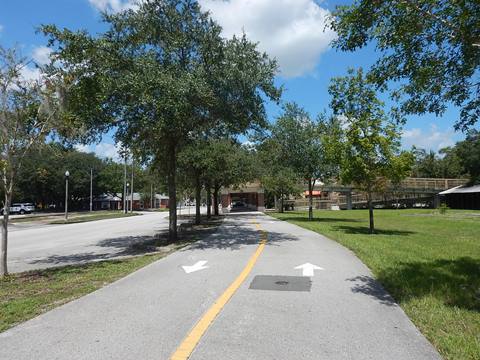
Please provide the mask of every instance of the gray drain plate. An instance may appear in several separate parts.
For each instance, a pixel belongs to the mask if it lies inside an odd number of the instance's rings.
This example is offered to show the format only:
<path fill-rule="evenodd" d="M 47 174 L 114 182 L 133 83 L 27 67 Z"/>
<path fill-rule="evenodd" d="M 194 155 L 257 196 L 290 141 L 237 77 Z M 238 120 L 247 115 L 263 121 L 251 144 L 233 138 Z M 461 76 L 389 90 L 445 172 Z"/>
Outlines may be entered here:
<path fill-rule="evenodd" d="M 286 276 L 264 275 L 256 275 L 252 281 L 248 289 L 261 290 L 284 291 L 310 291 L 311 287 L 311 281 L 309 277 L 297 276 Z"/>

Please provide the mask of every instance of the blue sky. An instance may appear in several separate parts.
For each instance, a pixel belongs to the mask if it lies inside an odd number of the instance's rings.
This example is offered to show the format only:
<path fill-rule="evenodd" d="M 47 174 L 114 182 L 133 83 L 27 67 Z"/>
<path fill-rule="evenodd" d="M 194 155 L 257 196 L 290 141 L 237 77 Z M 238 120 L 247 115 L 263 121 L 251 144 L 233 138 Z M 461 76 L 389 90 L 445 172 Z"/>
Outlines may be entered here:
<path fill-rule="evenodd" d="M 295 101 L 314 115 L 328 108 L 329 96 L 327 91 L 330 77 L 344 75 L 348 67 L 368 66 L 374 62 L 377 57 L 372 46 L 353 53 L 340 53 L 328 46 L 335 33 L 323 31 L 325 18 L 337 4 L 350 4 L 350 0 L 328 0 L 324 1 L 304 0 L 199 0 L 203 8 L 210 10 L 214 18 L 223 26 L 225 36 L 230 36 L 243 30 L 255 41 L 259 42 L 261 49 L 276 57 L 280 64 L 281 74 L 276 81 L 285 87 L 283 101 Z M 44 61 L 48 53 L 45 48 L 46 40 L 42 35 L 34 32 L 40 24 L 53 23 L 60 27 L 66 27 L 70 29 L 86 29 L 92 33 L 101 32 L 105 27 L 99 20 L 99 10 L 118 11 L 132 5 L 130 0 L 2 0 L 0 11 L 0 44 L 5 47 L 18 46 L 24 55 L 33 57 L 38 62 Z M 410 117 L 405 125 L 403 137 L 403 144 L 407 149 L 413 145 L 429 149 L 437 150 L 464 138 L 464 134 L 453 131 L 453 125 L 458 117 L 458 110 L 452 107 L 440 119 L 432 115 Z M 83 147 L 84 150 L 93 150 L 102 156 L 115 156 L 115 148 L 111 137 L 106 135 L 100 144 Z M 273 104 L 268 104 L 268 118 L 272 121 L 280 111 L 279 107 Z M 36 71 L 32 68 L 27 76 L 34 76 Z"/>

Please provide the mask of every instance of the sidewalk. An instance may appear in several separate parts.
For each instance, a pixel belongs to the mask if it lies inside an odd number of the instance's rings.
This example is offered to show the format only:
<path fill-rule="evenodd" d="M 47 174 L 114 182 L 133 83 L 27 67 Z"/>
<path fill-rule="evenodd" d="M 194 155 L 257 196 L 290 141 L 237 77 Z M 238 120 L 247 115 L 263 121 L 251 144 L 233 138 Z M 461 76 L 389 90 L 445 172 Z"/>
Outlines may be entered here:
<path fill-rule="evenodd" d="M 268 234 L 268 242 L 250 274 L 207 330 L 190 359 L 356 359 L 440 359 L 438 354 L 412 324 L 403 312 L 373 279 L 367 268 L 348 250 L 317 234 L 257 213 L 229 215 L 217 233 L 142 269 L 106 287 L 0 334 L 0 359 L 168 359 L 191 329 L 241 272 L 258 247 L 259 233 L 252 220 L 256 221 Z M 310 261 L 326 270 L 315 270 L 313 277 L 303 279 L 312 283 L 309 291 L 283 291 L 250 289 L 255 276 L 264 275 L 301 277 L 303 271 L 294 267 Z M 187 274 L 181 266 L 190 266 L 204 260 L 207 268 Z"/>

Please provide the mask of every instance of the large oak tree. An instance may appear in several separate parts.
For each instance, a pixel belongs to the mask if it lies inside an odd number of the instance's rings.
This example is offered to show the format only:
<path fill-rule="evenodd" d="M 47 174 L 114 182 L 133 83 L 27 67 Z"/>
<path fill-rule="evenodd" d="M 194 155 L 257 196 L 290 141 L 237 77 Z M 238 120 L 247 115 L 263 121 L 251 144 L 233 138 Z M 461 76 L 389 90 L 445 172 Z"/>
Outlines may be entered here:
<path fill-rule="evenodd" d="M 241 133 L 252 127 L 263 127 L 265 122 L 264 98 L 278 99 L 280 93 L 273 82 L 277 67 L 275 62 L 257 50 L 256 45 L 248 41 L 245 36 L 228 40 L 221 38 L 221 29 L 206 13 L 202 12 L 196 0 L 147 0 L 140 3 L 138 9 L 125 11 L 114 15 L 103 15 L 109 30 L 95 37 L 83 31 L 75 32 L 50 26 L 43 27 L 61 67 L 56 69 L 66 77 L 74 76 L 78 80 L 69 101 L 71 118 L 87 131 L 90 140 L 108 129 L 114 128 L 116 138 L 133 151 L 136 156 L 165 170 L 168 181 L 168 191 L 170 199 L 170 237 L 173 242 L 176 238 L 176 183 L 177 153 L 198 133 L 213 128 L 232 133 Z"/>

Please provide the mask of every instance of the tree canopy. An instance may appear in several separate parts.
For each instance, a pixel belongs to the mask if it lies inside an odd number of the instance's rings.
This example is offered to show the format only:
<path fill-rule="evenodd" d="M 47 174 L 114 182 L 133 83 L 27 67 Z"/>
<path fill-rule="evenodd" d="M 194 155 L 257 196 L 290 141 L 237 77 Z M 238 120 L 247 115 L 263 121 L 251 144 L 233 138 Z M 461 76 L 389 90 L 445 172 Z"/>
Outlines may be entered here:
<path fill-rule="evenodd" d="M 384 191 L 387 180 L 397 183 L 410 173 L 413 160 L 411 153 L 404 151 L 400 151 L 400 132 L 396 122 L 392 120 L 384 110 L 384 103 L 378 99 L 374 86 L 366 81 L 362 70 L 355 71 L 351 68 L 347 77 L 339 77 L 332 80 L 329 90 L 332 97 L 331 105 L 335 115 L 342 118 L 345 134 L 338 146 L 342 151 L 341 174 L 342 182 L 354 185 L 361 190 L 367 192 L 370 218 L 370 232 L 374 232 L 372 193 Z"/>
<path fill-rule="evenodd" d="M 383 88 L 391 87 L 393 99 L 401 101 L 403 113 L 420 114 L 430 112 L 439 115 L 444 113 L 449 103 L 461 108 L 460 118 L 456 121 L 456 128 L 464 130 L 476 123 L 480 115 L 480 81 L 479 77 L 480 61 L 480 3 L 475 1 L 389 0 L 385 1 L 371 0 L 359 0 L 348 6 L 338 6 L 332 15 L 332 26 L 339 36 L 334 42 L 335 47 L 344 51 L 354 51 L 372 42 L 380 56 L 372 67 L 369 76 L 379 87 Z"/>
<path fill-rule="evenodd" d="M 283 160 L 283 164 L 294 172 L 298 178 L 302 179 L 308 183 L 310 204 L 309 209 L 309 218 L 313 219 L 312 191 L 316 181 L 326 182 L 337 174 L 338 170 L 338 164 L 335 154 L 335 150 L 330 144 L 331 137 L 337 128 L 337 124 L 331 120 L 330 123 L 322 113 L 316 120 L 312 120 L 309 114 L 303 109 L 295 103 L 287 103 L 284 107 L 283 113 L 279 117 L 274 125 L 270 127 L 272 141 L 276 143 L 279 155 Z M 287 171 L 284 175 L 288 175 Z"/>
<path fill-rule="evenodd" d="M 2 219 L 2 235 L 0 265 L 0 278 L 8 273 L 7 266 L 7 254 L 9 210 L 18 173 L 27 155 L 37 145 L 43 143 L 46 138 L 55 131 L 59 132 L 68 128 L 62 124 L 64 119 L 59 115 L 63 102 L 63 94 L 64 85 L 62 81 L 56 77 L 48 77 L 43 73 L 38 79 L 26 80 L 22 75 L 22 69 L 28 64 L 29 60 L 19 54 L 17 49 L 5 49 L 0 46 L 0 187 L 3 194 L 2 205 L 5 210 Z"/>
<path fill-rule="evenodd" d="M 116 138 L 135 153 L 142 161 L 157 164 L 163 162 L 168 180 L 170 203 L 170 236 L 173 241 L 176 237 L 176 179 L 177 153 L 192 138 L 205 131 L 226 134 L 242 133 L 251 128 L 262 127 L 266 125 L 264 103 L 266 97 L 277 101 L 280 94 L 273 81 L 277 68 L 276 63 L 263 54 L 244 36 L 226 40 L 220 36 L 221 28 L 211 20 L 208 14 L 201 11 L 199 4 L 193 0 L 148 0 L 140 3 L 137 9 L 103 16 L 109 29 L 95 38 L 84 31 L 75 32 L 59 29 L 52 25 L 43 27 L 43 32 L 49 36 L 51 46 L 55 48 L 54 57 L 61 61 L 62 67 L 53 70 L 67 78 L 74 77 L 76 82 L 68 102 L 70 117 L 87 131 L 85 137 L 92 138 L 112 127 L 116 129 Z"/>

